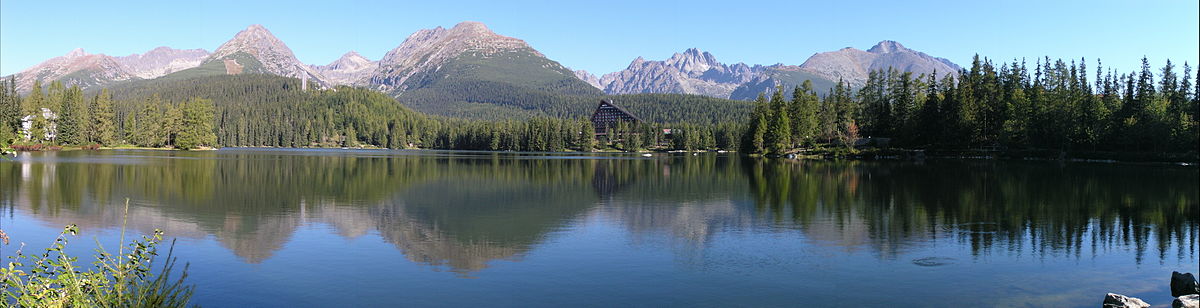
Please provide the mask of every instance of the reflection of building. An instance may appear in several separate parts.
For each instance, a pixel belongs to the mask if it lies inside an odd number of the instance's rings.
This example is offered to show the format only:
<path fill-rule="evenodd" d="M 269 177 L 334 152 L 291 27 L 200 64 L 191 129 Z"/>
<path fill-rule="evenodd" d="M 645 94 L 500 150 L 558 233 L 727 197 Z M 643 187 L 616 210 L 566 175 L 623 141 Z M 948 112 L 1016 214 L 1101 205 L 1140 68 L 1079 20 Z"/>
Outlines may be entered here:
<path fill-rule="evenodd" d="M 21 134 L 25 140 L 32 140 L 35 129 L 43 134 L 44 141 L 52 141 L 56 138 L 57 132 L 57 126 L 55 122 L 59 116 L 47 108 L 40 108 L 40 120 L 38 114 L 27 115 L 21 118 Z"/>
<path fill-rule="evenodd" d="M 616 126 L 621 122 L 626 122 L 632 124 L 641 122 L 641 120 L 624 109 L 607 100 L 602 100 L 591 118 L 595 131 L 596 135 L 606 135 L 610 129 Z"/>

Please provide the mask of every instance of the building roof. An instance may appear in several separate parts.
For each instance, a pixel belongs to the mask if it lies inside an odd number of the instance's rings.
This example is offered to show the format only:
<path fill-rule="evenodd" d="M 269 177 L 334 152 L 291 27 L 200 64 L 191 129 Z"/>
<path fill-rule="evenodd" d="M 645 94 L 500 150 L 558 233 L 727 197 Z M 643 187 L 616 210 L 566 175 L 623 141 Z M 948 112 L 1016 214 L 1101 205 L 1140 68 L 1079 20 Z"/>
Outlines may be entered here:
<path fill-rule="evenodd" d="M 641 122 L 645 122 L 637 116 L 609 100 L 601 100 L 595 111 L 599 111 L 603 106 L 607 105 L 613 107 L 619 111 L 631 117 L 636 121 Z M 593 112 L 592 118 L 594 119 L 596 115 L 596 112 Z"/>

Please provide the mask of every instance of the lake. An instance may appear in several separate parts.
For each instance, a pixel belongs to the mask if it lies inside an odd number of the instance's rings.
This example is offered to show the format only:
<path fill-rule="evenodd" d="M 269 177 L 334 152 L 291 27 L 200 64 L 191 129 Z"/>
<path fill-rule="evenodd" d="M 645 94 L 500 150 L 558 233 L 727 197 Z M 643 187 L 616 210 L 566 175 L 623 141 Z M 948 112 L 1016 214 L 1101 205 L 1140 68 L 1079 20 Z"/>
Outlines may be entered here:
<path fill-rule="evenodd" d="M 23 241 L 31 251 L 48 247 L 66 224 L 78 224 L 81 231 L 68 246 L 72 253 L 89 256 L 98 241 L 115 250 L 128 197 L 130 237 L 160 228 L 177 241 L 174 254 L 190 265 L 188 281 L 198 286 L 193 302 L 210 307 L 545 306 L 927 306 L 931 307 L 1004 306 L 1096 307 L 1108 291 L 1138 297 L 1154 304 L 1170 303 L 1170 271 L 1197 272 L 1200 235 L 1200 173 L 1195 167 L 979 160 L 871 161 L 800 161 L 745 158 L 713 153 L 696 155 L 572 154 L 357 150 L 225 149 L 202 152 L 116 150 L 27 153 L 0 162 L 0 226 L 15 242 L 0 249 L 6 257 Z"/>

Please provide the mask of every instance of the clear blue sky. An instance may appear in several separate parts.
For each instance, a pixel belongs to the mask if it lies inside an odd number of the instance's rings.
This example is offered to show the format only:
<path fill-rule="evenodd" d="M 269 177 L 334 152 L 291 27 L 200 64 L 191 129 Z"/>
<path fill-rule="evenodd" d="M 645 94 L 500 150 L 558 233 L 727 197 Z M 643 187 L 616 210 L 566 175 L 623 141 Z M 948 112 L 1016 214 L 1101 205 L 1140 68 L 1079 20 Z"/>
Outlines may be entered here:
<path fill-rule="evenodd" d="M 416 30 L 439 26 L 448 27 L 465 20 L 482 21 L 499 34 L 523 39 L 549 57 L 567 66 L 599 74 L 624 69 L 633 58 L 663 59 L 692 46 L 711 52 L 722 62 L 760 64 L 800 64 L 814 53 L 848 47 L 867 49 L 882 39 L 896 40 L 909 47 L 965 65 L 974 54 L 1007 61 L 1017 57 L 1087 58 L 1092 69 L 1096 58 L 1125 71 L 1135 69 L 1144 54 L 1157 69 L 1165 59 L 1196 64 L 1200 50 L 1200 8 L 1196 0 L 1162 1 L 756 1 L 513 1 L 246 1 L 28 1 L 0 0 L 0 75 L 8 75 L 78 47 L 94 54 L 125 55 L 144 52 L 158 46 L 213 50 L 249 24 L 262 24 L 291 47 L 301 62 L 324 65 L 352 49 L 375 61 Z"/>

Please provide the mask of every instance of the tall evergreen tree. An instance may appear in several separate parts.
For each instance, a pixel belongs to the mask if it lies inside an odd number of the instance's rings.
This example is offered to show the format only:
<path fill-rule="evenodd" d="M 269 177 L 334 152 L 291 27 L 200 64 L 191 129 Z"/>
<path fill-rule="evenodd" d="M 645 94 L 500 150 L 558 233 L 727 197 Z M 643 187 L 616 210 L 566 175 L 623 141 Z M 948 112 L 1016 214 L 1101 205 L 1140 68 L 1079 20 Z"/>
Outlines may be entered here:
<path fill-rule="evenodd" d="M 57 122 L 58 126 L 58 139 L 60 143 L 65 144 L 79 145 L 87 142 L 87 137 L 89 130 L 89 119 L 87 111 L 87 107 L 82 97 L 82 90 L 75 85 L 61 94 L 61 111 Z"/>
<path fill-rule="evenodd" d="M 15 77 L 10 76 L 8 80 L 4 82 L 0 82 L 0 126 L 6 127 L 4 133 L 15 133 L 15 131 L 20 125 L 20 119 L 22 116 L 21 99 L 15 88 Z"/>
<path fill-rule="evenodd" d="M 766 150 L 766 131 L 768 130 L 769 114 L 769 107 L 764 94 L 760 93 L 755 101 L 755 107 L 751 115 L 750 124 L 743 139 L 742 151 L 751 154 L 763 154 Z"/>
<path fill-rule="evenodd" d="M 216 146 L 216 141 L 215 130 L 213 125 L 214 117 L 212 105 L 211 101 L 202 99 L 193 99 L 183 104 L 181 110 L 181 118 L 180 129 L 175 143 L 175 147 L 180 149 L 187 150 L 208 146 Z"/>
<path fill-rule="evenodd" d="M 93 97 L 93 101 L 91 104 L 91 110 L 89 142 L 107 145 L 113 145 L 117 142 L 116 118 L 111 94 L 107 89 L 103 89 L 100 93 Z"/>
<path fill-rule="evenodd" d="M 768 149 L 771 153 L 780 154 L 792 149 L 791 122 L 791 118 L 788 112 L 788 105 L 783 96 L 784 91 L 782 86 L 777 86 L 771 98 L 770 105 L 770 120 L 768 124 L 768 131 L 766 135 L 766 142 Z"/>

